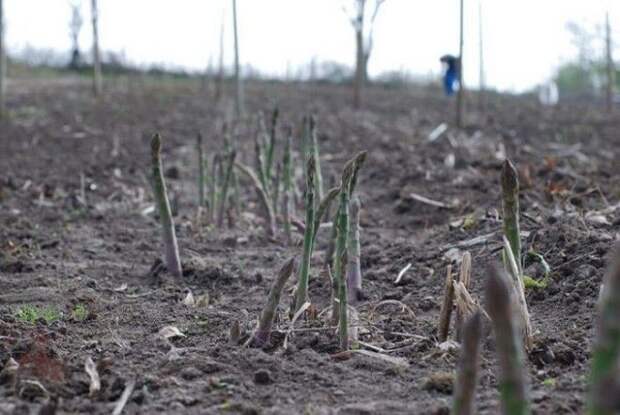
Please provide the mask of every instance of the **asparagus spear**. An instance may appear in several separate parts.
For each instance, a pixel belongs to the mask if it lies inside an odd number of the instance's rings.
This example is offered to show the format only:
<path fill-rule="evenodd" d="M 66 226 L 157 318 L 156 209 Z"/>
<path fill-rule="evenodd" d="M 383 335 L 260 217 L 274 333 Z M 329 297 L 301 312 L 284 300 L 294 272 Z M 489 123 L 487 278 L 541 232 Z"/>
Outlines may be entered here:
<path fill-rule="evenodd" d="M 161 138 L 159 134 L 155 134 L 152 139 L 151 144 L 152 167 L 153 181 L 153 188 L 156 204 L 157 205 L 162 227 L 162 234 L 164 246 L 164 254 L 165 264 L 168 270 L 176 277 L 182 277 L 182 271 L 174 225 L 164 179 L 161 157 Z"/>

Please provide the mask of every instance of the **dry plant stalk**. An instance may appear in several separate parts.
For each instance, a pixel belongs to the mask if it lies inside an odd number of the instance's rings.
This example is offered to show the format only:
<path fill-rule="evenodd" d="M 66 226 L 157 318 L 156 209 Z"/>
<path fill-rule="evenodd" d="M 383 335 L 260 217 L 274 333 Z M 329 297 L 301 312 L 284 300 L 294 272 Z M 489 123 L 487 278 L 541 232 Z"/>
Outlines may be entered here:
<path fill-rule="evenodd" d="M 297 312 L 308 300 L 308 288 L 310 264 L 313 247 L 313 238 L 315 223 L 315 186 L 314 179 L 315 167 L 313 158 L 308 158 L 306 172 L 306 189 L 305 198 L 306 218 L 304 234 L 303 249 L 303 258 L 300 267 L 298 284 L 295 296 L 295 304 L 293 312 Z"/>
<path fill-rule="evenodd" d="M 360 231 L 359 227 L 360 213 L 360 202 L 358 197 L 353 197 L 349 203 L 350 210 L 349 212 L 350 224 L 348 236 L 348 257 L 347 276 L 346 280 L 347 282 L 348 300 L 349 304 L 354 305 L 362 298 L 362 277 L 360 261 Z"/>
<path fill-rule="evenodd" d="M 620 246 L 616 246 L 612 265 L 605 276 L 604 284 L 598 306 L 597 336 L 593 348 L 590 378 L 590 386 L 588 404 L 588 415 L 608 415 L 617 414 L 618 400 L 616 392 L 618 374 L 617 370 L 620 359 Z"/>
<path fill-rule="evenodd" d="M 473 415 L 475 412 L 475 391 L 478 379 L 478 366 L 480 342 L 482 333 L 482 316 L 480 312 L 476 312 L 469 318 L 465 322 L 463 326 L 462 340 L 462 345 L 457 374 L 455 381 L 453 407 L 453 415 Z"/>
<path fill-rule="evenodd" d="M 217 204 L 218 200 L 217 201 L 219 182 L 219 173 L 221 170 L 221 159 L 219 154 L 215 154 L 213 157 L 212 166 L 212 173 L 209 177 L 209 203 L 211 223 L 215 223 L 216 219 Z"/>
<path fill-rule="evenodd" d="M 155 134 L 152 139 L 151 144 L 152 167 L 153 181 L 153 189 L 156 203 L 160 217 L 162 228 L 162 234 L 164 246 L 164 256 L 165 264 L 169 272 L 176 277 L 182 277 L 182 270 L 179 255 L 179 251 L 170 206 L 163 174 L 161 155 L 161 138 L 159 134 Z"/>
<path fill-rule="evenodd" d="M 533 343 L 532 330 L 527 303 L 525 298 L 524 283 L 522 277 L 518 270 L 518 266 L 513 255 L 507 238 L 504 236 L 504 250 L 503 250 L 505 262 L 507 263 L 509 273 L 512 278 L 512 286 L 516 295 L 515 299 L 517 303 L 518 310 L 521 318 L 520 327 L 522 331 L 523 342 L 527 350 L 531 350 Z"/>
<path fill-rule="evenodd" d="M 225 215 L 226 203 L 228 199 L 228 195 L 229 185 L 233 174 L 233 170 L 236 154 L 236 150 L 231 150 L 227 158 L 226 166 L 226 170 L 220 196 L 219 197 L 219 203 L 217 217 L 217 227 L 221 229 Z"/>
<path fill-rule="evenodd" d="M 459 277 L 458 281 L 462 284 L 466 292 L 470 289 L 471 281 L 471 255 L 469 252 L 465 252 L 462 257 L 461 262 Z M 457 305 L 455 321 L 455 329 L 456 341 L 460 343 L 462 336 L 462 328 L 465 317 L 464 312 L 459 305 L 459 301 L 457 301 Z"/>
<path fill-rule="evenodd" d="M 293 197 L 292 190 L 293 192 L 293 170 L 291 149 L 292 133 L 292 129 L 288 128 L 287 130 L 283 159 L 282 166 L 283 164 L 283 210 L 282 214 L 283 218 L 283 224 L 285 236 L 288 244 L 291 245 L 293 241 L 292 236 L 291 220 Z"/>
<path fill-rule="evenodd" d="M 267 233 L 269 237 L 275 237 L 276 231 L 276 224 L 274 211 L 269 197 L 265 190 L 262 186 L 260 180 L 252 169 L 236 161 L 235 165 L 239 170 L 249 177 L 259 196 L 261 203 L 266 214 L 265 219 L 267 223 Z"/>
<path fill-rule="evenodd" d="M 270 290 L 267 301 L 261 313 L 257 328 L 253 336 L 252 344 L 260 348 L 268 342 L 276 311 L 277 308 L 280 301 L 282 291 L 286 282 L 292 273 L 295 265 L 295 261 L 294 257 L 286 262 L 279 272 Z"/>
<path fill-rule="evenodd" d="M 513 320 L 512 297 L 513 291 L 504 270 L 496 266 L 489 267 L 485 294 L 487 305 L 487 310 L 491 318 L 493 328 L 500 371 L 499 376 L 499 387 L 503 415 L 524 415 L 530 413 L 526 381 L 524 352 L 522 348 L 522 344 L 517 333 L 517 326 Z"/>
<path fill-rule="evenodd" d="M 198 204 L 201 208 L 205 206 L 205 164 L 203 150 L 203 138 L 201 133 L 198 133 L 197 138 L 197 147 L 198 169 L 198 177 L 199 197 Z"/>
<path fill-rule="evenodd" d="M 448 264 L 446 273 L 446 277 L 444 287 L 444 293 L 438 326 L 438 340 L 441 344 L 447 340 L 454 300 L 454 288 L 452 270 L 452 265 Z"/>

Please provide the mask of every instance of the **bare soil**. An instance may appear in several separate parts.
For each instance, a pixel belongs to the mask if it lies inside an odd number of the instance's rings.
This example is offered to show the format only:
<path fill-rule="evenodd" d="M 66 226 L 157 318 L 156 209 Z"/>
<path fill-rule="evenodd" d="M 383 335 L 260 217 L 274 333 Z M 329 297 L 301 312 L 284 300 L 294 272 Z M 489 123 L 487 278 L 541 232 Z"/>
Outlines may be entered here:
<path fill-rule="evenodd" d="M 465 129 L 451 128 L 435 142 L 427 141 L 430 130 L 453 119 L 453 104 L 433 88 L 370 89 L 365 96 L 366 110 L 353 111 L 347 87 L 252 83 L 247 88 L 247 113 L 269 112 L 277 102 L 284 121 L 299 127 L 302 116 L 312 111 L 318 115 L 323 172 L 327 184 L 334 183 L 345 161 L 360 149 L 370 151 L 357 188 L 362 201 L 362 266 L 365 298 L 360 307 L 360 340 L 404 361 L 408 366 L 361 354 L 340 355 L 334 330 L 329 328 L 330 283 L 322 268 L 329 231 L 321 229 L 311 271 L 310 294 L 318 316 L 297 323 L 285 350 L 282 343 L 289 324 L 288 307 L 295 276 L 288 282 L 270 347 L 263 350 L 230 343 L 230 330 L 238 321 L 243 333 L 252 330 L 277 270 L 291 256 L 301 257 L 301 245 L 287 246 L 282 235 L 273 240 L 266 237 L 254 191 L 242 180 L 241 215 L 231 213 L 228 226 L 220 230 L 196 220 L 197 195 L 196 132 L 203 132 L 207 156 L 222 149 L 221 122 L 231 108 L 230 102 L 218 103 L 196 82 L 132 78 L 110 81 L 101 100 L 92 99 L 89 83 L 75 79 L 14 81 L 9 99 L 10 117 L 0 122 L 0 369 L 12 358 L 20 364 L 16 378 L 0 376 L 0 413 L 110 413 L 126 388 L 136 382 L 123 413 L 362 414 L 448 414 L 457 352 L 437 347 L 437 325 L 446 267 L 468 249 L 473 257 L 472 295 L 482 304 L 486 264 L 499 260 L 501 243 L 500 170 L 503 158 L 508 155 L 520 169 L 523 246 L 544 256 L 552 269 L 547 287 L 527 289 L 536 342 L 527 360 L 534 413 L 583 413 L 597 293 L 620 222 L 617 151 L 620 118 L 606 116 L 601 109 L 575 105 L 543 109 L 528 97 L 490 96 L 484 117 L 478 112 L 472 95 Z M 163 134 L 164 158 L 185 274 L 180 282 L 153 266 L 161 255 L 160 236 L 149 183 L 149 139 L 155 130 Z M 484 343 L 476 405 L 480 413 L 499 413 L 493 338 L 489 333 Z M 243 161 L 251 165 L 255 121 L 239 122 L 235 134 Z M 60 312 L 57 321 L 27 322 L 17 314 L 27 305 Z M 102 390 L 91 398 L 84 363 L 89 356 L 97 364 Z M 189 289 L 195 297 L 208 293 L 209 306 L 193 307 L 181 303 Z M 165 341 L 157 334 L 165 326 L 176 326 L 185 336 Z M 526 275 L 542 280 L 543 268 L 527 259 Z M 411 197 L 412 192 L 448 205 L 443 208 L 422 203 Z M 399 270 L 412 263 L 399 286 L 394 283 Z M 86 309 L 86 318 L 75 313 L 77 305 Z M 299 204 L 296 217 L 304 218 Z M 483 235 L 476 243 L 462 244 Z M 44 390 L 28 381 L 39 381 Z"/>

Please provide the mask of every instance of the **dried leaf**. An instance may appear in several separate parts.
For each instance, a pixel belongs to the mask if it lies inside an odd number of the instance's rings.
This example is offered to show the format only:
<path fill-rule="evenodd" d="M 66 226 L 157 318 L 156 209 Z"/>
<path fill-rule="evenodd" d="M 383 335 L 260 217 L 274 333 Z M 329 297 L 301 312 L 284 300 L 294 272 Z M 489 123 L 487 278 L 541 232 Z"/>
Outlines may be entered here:
<path fill-rule="evenodd" d="M 128 284 L 126 283 L 122 283 L 119 287 L 112 289 L 116 292 L 123 292 L 127 290 L 128 288 Z"/>
<path fill-rule="evenodd" d="M 167 339 L 177 337 L 185 337 L 185 336 L 177 327 L 173 326 L 164 326 L 157 334 L 165 339 Z"/>
<path fill-rule="evenodd" d="M 99 392 L 101 388 L 101 384 L 99 375 L 95 364 L 90 356 L 86 358 L 84 368 L 90 379 L 89 392 L 89 396 L 93 396 Z"/>
<path fill-rule="evenodd" d="M 182 301 L 183 304 L 189 306 L 194 306 L 195 304 L 195 300 L 191 291 L 192 290 L 188 291 L 185 297 Z"/>

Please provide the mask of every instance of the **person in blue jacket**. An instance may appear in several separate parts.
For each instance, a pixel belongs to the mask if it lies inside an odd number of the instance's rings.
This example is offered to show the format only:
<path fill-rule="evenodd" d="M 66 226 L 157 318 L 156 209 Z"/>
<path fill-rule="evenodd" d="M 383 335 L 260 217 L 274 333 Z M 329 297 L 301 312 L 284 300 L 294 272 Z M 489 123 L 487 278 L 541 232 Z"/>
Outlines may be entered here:
<path fill-rule="evenodd" d="M 451 55 L 445 55 L 440 58 L 440 60 L 445 66 L 445 72 L 443 76 L 443 82 L 444 90 L 447 96 L 452 96 L 457 89 L 456 85 L 458 85 L 459 73 L 459 58 Z"/>

